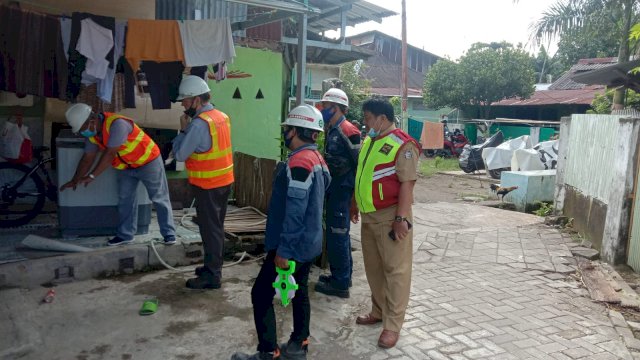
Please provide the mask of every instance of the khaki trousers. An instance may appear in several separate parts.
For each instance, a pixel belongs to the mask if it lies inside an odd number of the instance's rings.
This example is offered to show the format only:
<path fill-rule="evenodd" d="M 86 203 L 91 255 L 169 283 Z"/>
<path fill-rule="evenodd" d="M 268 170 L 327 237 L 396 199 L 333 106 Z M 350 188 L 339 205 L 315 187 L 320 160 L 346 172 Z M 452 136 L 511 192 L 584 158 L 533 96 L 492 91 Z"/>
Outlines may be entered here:
<path fill-rule="evenodd" d="M 392 221 L 374 222 L 362 222 L 361 241 L 366 275 L 371 291 L 372 307 L 371 316 L 383 319 L 383 329 L 399 332 L 402 327 L 409 299 L 411 283 L 413 241 L 413 230 L 409 231 L 408 235 L 402 240 L 392 241 L 388 234 L 392 229 Z M 408 221 L 413 222 L 412 217 Z"/>

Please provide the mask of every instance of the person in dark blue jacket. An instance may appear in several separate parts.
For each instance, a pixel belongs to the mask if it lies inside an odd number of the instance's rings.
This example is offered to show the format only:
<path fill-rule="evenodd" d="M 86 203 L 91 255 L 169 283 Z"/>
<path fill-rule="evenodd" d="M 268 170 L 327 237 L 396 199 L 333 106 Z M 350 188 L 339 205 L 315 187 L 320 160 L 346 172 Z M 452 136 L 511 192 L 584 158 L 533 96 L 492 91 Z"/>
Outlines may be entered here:
<path fill-rule="evenodd" d="M 326 235 L 326 248 L 331 275 L 320 275 L 319 280 L 315 287 L 315 291 L 331 296 L 346 298 L 350 297 L 349 288 L 351 284 L 353 263 L 351 251 L 350 230 L 350 221 L 349 217 L 352 204 L 355 185 L 355 177 L 361 140 L 359 129 L 348 121 L 345 116 L 348 110 L 349 102 L 346 93 L 340 89 L 331 88 L 324 95 L 322 99 L 322 113 L 327 129 L 325 140 L 325 157 L 332 179 L 330 187 L 326 194 L 325 211 Z"/>
<path fill-rule="evenodd" d="M 283 124 L 283 132 L 286 146 L 292 151 L 287 161 L 278 165 L 268 212 L 265 242 L 266 257 L 253 286 L 251 294 L 258 341 L 257 353 L 252 355 L 237 353 L 232 356 L 232 360 L 247 360 L 276 359 L 281 356 L 285 359 L 306 359 L 308 344 L 310 317 L 310 305 L 308 293 L 308 279 L 312 261 L 322 252 L 322 218 L 325 193 L 331 181 L 331 177 L 324 159 L 317 149 L 316 141 L 320 132 L 323 132 L 323 120 L 320 111 L 308 105 L 301 105 L 292 110 Z M 277 346 L 276 323 L 273 301 L 275 290 L 272 285 L 277 275 L 276 268 L 288 269 L 288 260 L 296 261 L 294 277 L 299 287 L 292 301 L 294 328 L 287 343 Z"/>

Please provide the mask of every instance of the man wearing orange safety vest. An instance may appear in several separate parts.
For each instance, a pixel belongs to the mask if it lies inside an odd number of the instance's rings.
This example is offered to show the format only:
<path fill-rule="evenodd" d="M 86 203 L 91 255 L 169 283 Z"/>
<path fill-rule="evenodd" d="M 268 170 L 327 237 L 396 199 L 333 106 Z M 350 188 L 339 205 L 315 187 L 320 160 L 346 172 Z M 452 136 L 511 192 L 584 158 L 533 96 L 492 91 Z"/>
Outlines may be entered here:
<path fill-rule="evenodd" d="M 181 133 L 173 140 L 173 150 L 176 161 L 186 161 L 188 179 L 195 192 L 197 218 L 204 251 L 204 264 L 195 270 L 197 277 L 187 280 L 186 287 L 194 289 L 216 289 L 221 287 L 221 272 L 223 260 L 224 225 L 229 194 L 234 180 L 229 116 L 214 108 L 210 102 L 210 90 L 208 84 L 198 76 L 190 75 L 183 78 L 180 85 L 178 99 L 186 110 L 181 118 Z"/>
<path fill-rule="evenodd" d="M 115 113 L 94 113 L 89 105 L 78 103 L 70 106 L 65 115 L 74 133 L 78 133 L 86 138 L 84 153 L 71 180 L 60 187 L 60 192 L 71 187 L 74 191 L 79 184 L 88 185 L 110 166 L 117 168 L 118 194 L 118 207 L 119 223 L 115 237 L 109 240 L 107 245 L 111 246 L 131 243 L 137 230 L 138 217 L 137 213 L 138 207 L 136 193 L 139 182 L 143 183 L 156 210 L 160 229 L 165 245 L 171 245 L 176 242 L 175 229 L 166 176 L 160 150 L 153 140 L 136 125 L 133 120 Z M 93 164 L 99 152 L 101 157 L 94 168 Z"/>

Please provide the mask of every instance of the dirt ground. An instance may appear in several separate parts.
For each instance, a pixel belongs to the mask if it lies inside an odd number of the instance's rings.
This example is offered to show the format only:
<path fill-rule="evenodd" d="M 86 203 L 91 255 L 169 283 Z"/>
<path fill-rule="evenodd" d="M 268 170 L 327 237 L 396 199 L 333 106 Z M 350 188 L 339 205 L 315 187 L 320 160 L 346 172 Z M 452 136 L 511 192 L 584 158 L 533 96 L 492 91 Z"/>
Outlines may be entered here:
<path fill-rule="evenodd" d="M 420 176 L 416 184 L 414 191 L 414 197 L 416 202 L 421 203 L 450 202 L 463 202 L 463 197 L 484 197 L 490 200 L 496 200 L 490 196 L 489 186 L 489 182 L 462 178 L 446 175 L 437 174 L 429 177 Z"/>

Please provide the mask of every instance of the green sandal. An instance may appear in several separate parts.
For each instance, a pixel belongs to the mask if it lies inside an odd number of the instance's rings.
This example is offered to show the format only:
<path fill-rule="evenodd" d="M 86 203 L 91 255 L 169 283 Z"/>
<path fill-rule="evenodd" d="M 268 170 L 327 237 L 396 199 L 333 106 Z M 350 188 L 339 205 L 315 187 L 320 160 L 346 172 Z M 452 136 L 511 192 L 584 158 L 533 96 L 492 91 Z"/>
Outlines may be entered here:
<path fill-rule="evenodd" d="M 140 308 L 139 314 L 143 316 L 147 315 L 151 315 L 155 313 L 156 313 L 158 305 L 158 300 L 154 298 L 155 299 L 148 299 L 143 302 L 141 309 Z"/>

